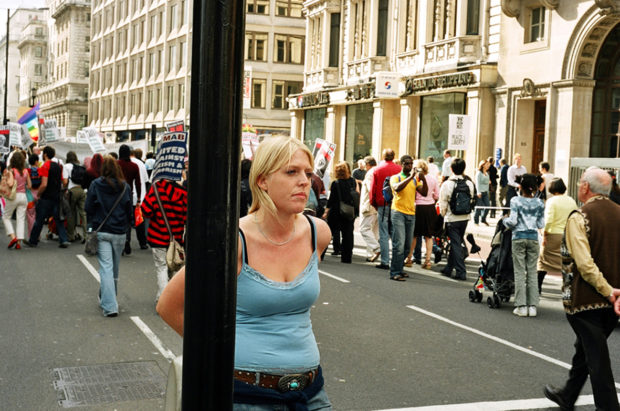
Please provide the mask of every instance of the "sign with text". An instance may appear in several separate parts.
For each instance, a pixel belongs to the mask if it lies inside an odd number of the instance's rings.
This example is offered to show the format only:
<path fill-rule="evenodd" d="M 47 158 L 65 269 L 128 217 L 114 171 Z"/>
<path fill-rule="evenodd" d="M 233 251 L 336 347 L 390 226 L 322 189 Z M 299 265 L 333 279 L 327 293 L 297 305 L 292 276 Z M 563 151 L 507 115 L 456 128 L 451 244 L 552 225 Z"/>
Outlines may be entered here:
<path fill-rule="evenodd" d="M 243 91 L 243 109 L 251 109 L 251 89 L 252 73 L 252 69 L 249 65 L 244 67 Z"/>
<path fill-rule="evenodd" d="M 77 143 L 88 143 L 88 139 L 87 137 L 88 135 L 86 131 L 82 130 L 78 130 L 76 134 L 77 134 L 76 139 Z"/>
<path fill-rule="evenodd" d="M 10 132 L 9 134 L 10 146 L 16 146 L 23 147 L 22 144 L 22 131 L 21 124 L 17 123 L 9 122 L 8 125 Z"/>
<path fill-rule="evenodd" d="M 9 138 L 10 131 L 9 127 L 5 125 L 0 125 L 0 157 L 10 152 L 10 144 L 9 146 L 10 136 Z"/>
<path fill-rule="evenodd" d="M 162 179 L 166 179 L 174 181 L 178 181 L 182 180 L 182 175 L 184 168 L 184 162 L 187 151 L 187 132 L 168 132 L 163 134 L 158 147 L 156 159 L 151 178 L 153 182 Z"/>
<path fill-rule="evenodd" d="M 400 77 L 397 73 L 387 72 L 376 72 L 375 97 L 392 98 L 399 98 L 399 89 Z"/>
<path fill-rule="evenodd" d="M 176 121 L 166 124 L 166 130 L 169 132 L 183 132 L 185 131 L 185 127 L 183 119 L 178 121 Z"/>
<path fill-rule="evenodd" d="M 26 148 L 36 142 L 32 139 L 31 134 L 29 128 L 27 124 L 21 124 L 21 135 L 22 147 Z"/>
<path fill-rule="evenodd" d="M 332 159 L 333 159 L 336 147 L 336 144 L 327 141 L 322 139 L 317 138 L 315 141 L 315 145 L 313 150 L 314 162 L 314 171 L 319 177 L 323 178 L 327 170 L 328 166 Z"/>
<path fill-rule="evenodd" d="M 60 134 L 58 128 L 56 119 L 46 119 L 42 125 L 43 131 L 43 135 L 46 143 L 51 143 L 60 140 Z"/>
<path fill-rule="evenodd" d="M 93 153 L 105 153 L 106 149 L 104 145 L 101 137 L 98 131 L 94 128 L 88 127 L 90 128 L 85 128 L 81 131 L 85 132 L 87 141 Z"/>
<path fill-rule="evenodd" d="M 245 159 L 252 159 L 255 152 L 259 144 L 259 139 L 257 134 L 252 132 L 242 132 L 242 146 Z"/>
<path fill-rule="evenodd" d="M 468 144 L 470 129 L 471 116 L 467 115 L 453 114 L 449 114 L 448 146 L 448 149 L 453 150 L 465 150 L 468 148 Z"/>

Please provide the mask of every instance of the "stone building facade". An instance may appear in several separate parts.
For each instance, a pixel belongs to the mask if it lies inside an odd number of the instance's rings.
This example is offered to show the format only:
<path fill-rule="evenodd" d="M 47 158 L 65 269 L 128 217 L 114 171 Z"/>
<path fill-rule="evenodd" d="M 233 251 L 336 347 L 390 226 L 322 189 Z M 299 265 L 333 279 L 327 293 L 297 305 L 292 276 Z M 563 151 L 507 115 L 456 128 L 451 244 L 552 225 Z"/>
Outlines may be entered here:
<path fill-rule="evenodd" d="M 43 84 L 47 83 L 48 55 L 48 29 L 44 11 L 38 11 L 37 14 L 33 14 L 32 17 L 24 27 L 20 36 L 18 46 L 20 58 L 20 67 L 19 96 L 18 98 L 20 106 L 33 106 L 36 102 L 37 91 Z"/>
<path fill-rule="evenodd" d="M 51 27 L 48 73 L 49 82 L 37 90 L 37 96 L 41 104 L 41 116 L 47 119 L 56 119 L 59 127 L 65 127 L 67 137 L 75 137 L 77 131 L 88 125 L 88 113 L 89 81 L 90 70 L 89 65 L 91 42 L 90 32 L 91 16 L 91 6 L 89 0 L 50 0 L 48 4 L 50 15 L 53 20 Z"/>
<path fill-rule="evenodd" d="M 336 159 L 351 162 L 370 154 L 379 159 L 384 148 L 393 148 L 398 155 L 409 154 L 419 157 L 433 156 L 441 165 L 448 140 L 449 114 L 468 114 L 471 118 L 467 148 L 461 152 L 470 167 L 493 153 L 495 105 L 494 88 L 496 84 L 500 39 L 501 5 L 499 0 L 464 1 L 448 0 L 439 2 L 430 0 L 314 0 L 304 2 L 307 24 L 306 62 L 303 93 L 290 99 L 291 133 L 312 146 L 316 137 L 337 143 Z M 377 97 L 377 87 L 399 91 L 388 97 Z"/>

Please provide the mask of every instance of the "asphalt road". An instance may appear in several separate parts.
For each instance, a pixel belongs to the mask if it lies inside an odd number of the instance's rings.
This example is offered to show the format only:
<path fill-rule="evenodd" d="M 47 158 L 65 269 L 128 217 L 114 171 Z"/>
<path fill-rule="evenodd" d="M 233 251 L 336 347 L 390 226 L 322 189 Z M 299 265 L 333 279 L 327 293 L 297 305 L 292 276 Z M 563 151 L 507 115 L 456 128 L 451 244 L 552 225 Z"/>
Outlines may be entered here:
<path fill-rule="evenodd" d="M 411 277 L 403 283 L 388 280 L 388 273 L 365 261 L 360 243 L 360 248 L 356 248 L 353 264 L 341 264 L 338 258 L 328 254 L 321 266 L 321 294 L 312 312 L 313 325 L 321 353 L 327 392 L 336 410 L 381 410 L 386 409 L 471 410 L 552 409 L 552 404 L 543 398 L 542 387 L 545 383 L 561 384 L 565 379 L 573 351 L 574 336 L 563 313 L 559 296 L 559 280 L 552 278 L 545 282 L 538 318 L 518 318 L 513 316 L 511 303 L 499 309 L 489 309 L 486 304 L 470 303 L 467 295 L 475 279 L 477 262 L 470 262 L 467 283 L 446 279 L 434 271 L 422 270 L 418 266 L 408 269 Z M 93 410 L 141 410 L 164 409 L 163 391 L 170 358 L 182 353 L 182 340 L 161 321 L 154 309 L 156 283 L 150 250 L 134 250 L 133 255 L 122 258 L 119 288 L 120 316 L 112 319 L 103 317 L 97 303 L 98 282 L 88 266 L 97 272 L 96 258 L 83 258 L 83 246 L 74 243 L 67 249 L 59 249 L 56 242 L 42 241 L 37 249 L 7 250 L 8 237 L 0 236 L 0 353 L 0 410 L 55 410 L 72 406 L 66 393 L 91 401 Z M 120 385 L 126 397 L 119 397 L 110 381 L 120 378 L 109 367 L 121 368 L 124 374 L 139 368 L 142 373 Z M 620 376 L 620 332 L 615 332 L 609 341 L 615 375 Z M 580 410 L 594 409 L 588 382 L 582 394 Z M 151 383 L 149 392 L 144 388 L 147 378 Z"/>

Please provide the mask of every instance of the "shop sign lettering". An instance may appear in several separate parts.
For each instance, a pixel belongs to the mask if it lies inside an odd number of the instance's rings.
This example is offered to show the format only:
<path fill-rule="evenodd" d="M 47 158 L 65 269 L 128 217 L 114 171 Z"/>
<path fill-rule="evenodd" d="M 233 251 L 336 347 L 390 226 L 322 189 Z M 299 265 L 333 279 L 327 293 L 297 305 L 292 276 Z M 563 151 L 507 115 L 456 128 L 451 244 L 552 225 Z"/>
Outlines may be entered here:
<path fill-rule="evenodd" d="M 460 87 L 472 84 L 476 81 L 475 75 L 471 72 L 464 73 L 460 73 L 442 76 L 419 79 L 411 78 L 406 79 L 405 84 L 405 91 L 402 96 L 407 96 L 419 91 L 427 91 L 440 88 Z"/>

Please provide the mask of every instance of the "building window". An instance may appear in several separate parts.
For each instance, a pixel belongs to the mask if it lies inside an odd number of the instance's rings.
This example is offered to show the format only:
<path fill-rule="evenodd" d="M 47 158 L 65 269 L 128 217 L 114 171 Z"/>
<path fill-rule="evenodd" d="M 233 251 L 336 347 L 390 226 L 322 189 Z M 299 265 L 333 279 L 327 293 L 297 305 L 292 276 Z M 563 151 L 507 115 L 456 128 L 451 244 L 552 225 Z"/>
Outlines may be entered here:
<path fill-rule="evenodd" d="M 405 30 L 404 49 L 401 49 L 402 52 L 412 51 L 417 49 L 417 30 L 418 8 L 418 0 L 406 0 L 406 6 L 404 19 L 405 25 Z"/>
<path fill-rule="evenodd" d="M 152 41 L 155 37 L 157 33 L 157 15 L 152 15 L 150 18 L 150 38 Z"/>
<path fill-rule="evenodd" d="M 308 148 L 312 151 L 314 150 L 315 142 L 317 138 L 324 138 L 326 112 L 326 108 L 320 108 L 316 109 L 309 109 L 304 111 L 304 142 Z"/>
<path fill-rule="evenodd" d="M 446 0 L 442 1 L 435 1 L 433 17 L 433 41 L 437 41 L 449 38 L 454 37 L 456 32 L 456 23 L 458 19 L 456 14 L 457 10 L 456 4 L 457 0 Z"/>
<path fill-rule="evenodd" d="M 40 27 L 36 27 L 35 30 L 35 37 L 39 38 L 43 37 L 43 28 Z"/>
<path fill-rule="evenodd" d="M 544 40 L 545 22 L 545 7 L 538 7 L 530 10 L 530 14 L 528 36 L 526 42 L 535 42 Z"/>
<path fill-rule="evenodd" d="M 169 48 L 168 61 L 168 72 L 170 72 L 177 67 L 178 60 L 177 57 L 177 46 L 172 44 Z"/>
<path fill-rule="evenodd" d="M 147 93 L 147 112 L 149 113 L 153 113 L 154 103 L 154 94 L 153 90 L 148 90 Z"/>
<path fill-rule="evenodd" d="M 434 95 L 423 96 L 421 104 L 422 107 L 420 125 L 420 140 L 418 158 L 424 158 L 431 156 L 443 163 L 443 151 L 448 148 L 448 127 L 450 114 L 465 114 L 465 105 L 466 95 L 463 93 L 446 93 Z M 437 164 L 440 168 L 442 164 Z"/>
<path fill-rule="evenodd" d="M 268 15 L 269 13 L 269 0 L 247 0 L 247 13 L 259 14 Z"/>
<path fill-rule="evenodd" d="M 175 86 L 171 85 L 167 87 L 168 105 L 168 111 L 173 111 L 174 109 L 174 87 Z"/>
<path fill-rule="evenodd" d="M 345 151 L 345 160 L 351 163 L 363 158 L 370 154 L 372 142 L 373 107 L 372 103 L 350 105 L 346 107 L 346 128 Z"/>
<path fill-rule="evenodd" d="M 185 47 L 187 43 L 185 42 L 181 42 L 179 45 L 179 49 L 178 68 L 180 69 L 184 67 L 185 63 L 185 55 L 186 47 Z"/>
<path fill-rule="evenodd" d="M 34 69 L 35 69 L 34 72 L 35 76 L 41 76 L 42 74 L 42 64 L 35 64 Z"/>
<path fill-rule="evenodd" d="M 37 46 L 36 48 L 35 46 L 35 53 L 34 51 L 35 57 L 42 57 L 43 53 L 42 48 L 41 46 Z"/>
<path fill-rule="evenodd" d="M 303 0 L 276 0 L 276 16 L 293 17 L 302 17 L 302 12 Z"/>
<path fill-rule="evenodd" d="M 261 61 L 267 61 L 267 50 L 266 46 L 268 38 L 268 35 L 265 33 L 260 33 L 246 32 L 245 39 L 246 45 L 245 49 L 246 51 L 245 60 Z"/>
<path fill-rule="evenodd" d="M 376 56 L 386 56 L 387 45 L 388 15 L 388 0 L 379 0 L 378 17 L 377 40 L 377 45 Z"/>
<path fill-rule="evenodd" d="M 358 59 L 368 57 L 367 50 L 368 45 L 367 37 L 368 23 L 367 19 L 368 13 L 368 5 L 366 0 L 359 0 L 352 4 L 353 45 L 352 50 L 354 59 Z"/>
<path fill-rule="evenodd" d="M 274 80 L 272 83 L 272 108 L 277 109 L 288 109 L 287 97 L 292 94 L 297 94 L 301 92 L 303 86 L 303 82 L 284 81 L 280 81 Z"/>
<path fill-rule="evenodd" d="M 178 87 L 178 102 L 177 106 L 181 109 L 185 108 L 185 86 L 184 84 L 180 84 Z"/>
<path fill-rule="evenodd" d="M 303 55 L 304 39 L 300 37 L 296 37 L 276 34 L 274 37 L 275 42 L 274 55 L 274 61 L 282 63 L 303 64 Z"/>
<path fill-rule="evenodd" d="M 252 101 L 251 108 L 265 108 L 266 92 L 266 80 L 262 79 L 252 79 Z"/>
<path fill-rule="evenodd" d="M 172 5 L 169 10 L 170 14 L 169 27 L 169 33 L 177 28 L 177 7 L 176 5 Z"/>
<path fill-rule="evenodd" d="M 467 5 L 467 10 L 466 35 L 479 35 L 480 6 L 480 0 L 468 0 Z"/>
<path fill-rule="evenodd" d="M 156 113 L 161 111 L 161 89 L 159 88 L 157 88 L 155 94 L 155 107 L 154 112 L 156 112 Z"/>
<path fill-rule="evenodd" d="M 340 13 L 333 13 L 330 17 L 330 28 L 329 51 L 329 67 L 338 67 L 340 52 Z"/>
<path fill-rule="evenodd" d="M 155 56 L 155 52 L 150 52 L 149 55 L 149 69 L 148 67 L 149 73 L 149 77 L 153 77 L 155 74 L 156 65 Z"/>
<path fill-rule="evenodd" d="M 88 122 L 88 116 L 85 114 L 81 114 L 79 117 L 79 119 L 78 128 L 81 129 L 87 126 Z"/>

